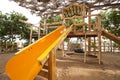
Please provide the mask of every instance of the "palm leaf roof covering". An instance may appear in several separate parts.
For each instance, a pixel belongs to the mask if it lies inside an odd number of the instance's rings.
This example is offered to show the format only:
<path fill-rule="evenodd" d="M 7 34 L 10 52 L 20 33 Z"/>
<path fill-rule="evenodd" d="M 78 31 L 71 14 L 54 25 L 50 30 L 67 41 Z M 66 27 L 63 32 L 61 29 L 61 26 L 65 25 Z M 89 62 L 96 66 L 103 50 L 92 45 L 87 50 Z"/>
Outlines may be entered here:
<path fill-rule="evenodd" d="M 25 7 L 31 11 L 33 13 L 37 14 L 38 16 L 45 17 L 49 17 L 54 16 L 62 12 L 60 11 L 65 7 L 73 3 L 80 4 L 84 3 L 89 7 L 91 8 L 91 11 L 98 10 L 106 10 L 110 8 L 116 8 L 120 9 L 120 0 L 11 0 L 9 1 L 14 1 L 20 5 L 20 6 Z"/>

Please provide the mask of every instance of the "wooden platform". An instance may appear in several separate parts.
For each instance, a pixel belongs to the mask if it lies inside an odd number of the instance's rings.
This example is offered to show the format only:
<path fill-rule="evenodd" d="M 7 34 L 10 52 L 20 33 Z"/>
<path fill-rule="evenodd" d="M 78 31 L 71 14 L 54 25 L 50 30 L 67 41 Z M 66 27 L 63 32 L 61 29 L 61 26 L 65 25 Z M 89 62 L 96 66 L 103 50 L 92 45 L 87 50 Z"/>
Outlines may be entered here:
<path fill-rule="evenodd" d="M 79 32 L 73 33 L 75 32 L 70 32 L 67 37 L 84 37 L 85 35 L 85 33 L 83 32 Z M 86 32 L 86 37 L 95 37 L 99 34 L 95 31 L 89 31 L 91 32 Z"/>

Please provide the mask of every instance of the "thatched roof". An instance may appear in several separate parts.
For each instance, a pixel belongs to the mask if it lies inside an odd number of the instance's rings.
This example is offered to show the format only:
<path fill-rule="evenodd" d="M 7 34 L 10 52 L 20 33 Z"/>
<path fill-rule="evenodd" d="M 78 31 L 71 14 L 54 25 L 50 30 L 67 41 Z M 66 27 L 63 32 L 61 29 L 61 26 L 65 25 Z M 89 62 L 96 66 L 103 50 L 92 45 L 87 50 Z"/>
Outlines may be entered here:
<path fill-rule="evenodd" d="M 74 3 L 78 3 L 79 4 L 84 3 L 88 5 L 90 8 L 91 6 L 91 11 L 98 10 L 106 10 L 110 8 L 119 8 L 120 10 L 120 0 L 12 0 L 18 3 L 19 5 L 27 8 L 33 13 L 37 14 L 39 16 L 44 17 L 48 17 L 56 15 L 60 13 L 62 9 L 70 4 Z"/>

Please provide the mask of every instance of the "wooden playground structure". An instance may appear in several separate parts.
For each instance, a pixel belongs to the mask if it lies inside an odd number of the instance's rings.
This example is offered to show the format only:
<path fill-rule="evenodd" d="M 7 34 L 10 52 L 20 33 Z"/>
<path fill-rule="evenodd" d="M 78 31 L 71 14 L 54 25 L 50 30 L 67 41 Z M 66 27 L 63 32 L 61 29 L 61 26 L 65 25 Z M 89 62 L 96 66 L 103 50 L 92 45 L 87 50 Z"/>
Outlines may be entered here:
<path fill-rule="evenodd" d="M 101 45 L 101 36 L 103 35 L 109 38 L 119 44 L 120 44 L 120 38 L 119 38 L 112 34 L 105 31 L 101 26 L 101 18 L 100 14 L 91 14 L 91 8 L 89 7 L 85 4 L 79 4 L 73 3 L 63 9 L 61 15 L 62 13 L 62 20 L 61 22 L 49 23 L 42 24 L 40 25 L 46 26 L 60 24 L 62 25 L 52 32 L 48 34 L 47 34 L 47 28 L 45 28 L 46 30 L 45 30 L 47 35 L 43 37 L 41 39 L 40 36 L 42 33 L 40 32 L 41 28 L 41 26 L 39 27 L 38 32 L 38 40 L 35 42 L 31 44 L 32 36 L 32 28 L 31 26 L 30 41 L 30 45 L 25 48 L 19 52 L 7 63 L 6 68 L 6 72 L 10 78 L 12 80 L 32 80 L 38 75 L 42 76 L 48 79 L 49 80 L 55 80 L 56 78 L 56 51 L 59 45 L 62 45 L 62 54 L 64 57 L 64 40 L 65 38 L 78 37 L 84 37 L 85 40 L 84 45 L 85 43 L 84 63 L 88 62 L 87 61 L 87 55 L 91 55 L 91 37 L 95 38 L 94 39 L 94 43 L 96 44 L 96 40 L 98 39 L 98 53 L 97 53 L 96 52 L 96 47 L 94 47 L 94 51 L 97 55 L 98 61 L 98 62 L 100 65 L 102 60 Z M 92 24 L 91 21 L 91 17 L 96 15 L 97 19 L 96 23 Z M 68 25 L 71 19 L 73 20 L 73 24 L 72 25 Z M 79 19 L 83 22 L 78 23 L 77 24 L 76 19 Z M 86 44 L 88 38 L 88 53 L 87 50 Z M 85 23 L 85 19 L 87 18 L 88 19 L 88 23 Z M 78 27 L 82 28 L 80 29 L 82 30 L 77 30 Z M 20 21 L 24 23 L 26 22 L 22 21 Z M 31 23 L 30 25 L 32 25 Z"/>

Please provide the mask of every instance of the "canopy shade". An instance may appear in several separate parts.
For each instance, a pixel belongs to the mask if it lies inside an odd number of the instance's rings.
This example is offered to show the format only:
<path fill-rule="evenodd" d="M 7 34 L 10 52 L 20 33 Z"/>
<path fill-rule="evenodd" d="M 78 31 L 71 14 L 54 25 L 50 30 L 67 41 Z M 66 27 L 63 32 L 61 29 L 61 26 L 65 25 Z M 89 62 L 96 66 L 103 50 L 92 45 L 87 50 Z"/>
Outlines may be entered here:
<path fill-rule="evenodd" d="M 17 2 L 20 6 L 28 8 L 31 12 L 37 14 L 39 16 L 43 17 L 47 17 L 47 15 L 52 16 L 56 14 L 60 14 L 62 9 L 67 6 L 73 3 L 75 3 L 79 4 L 84 3 L 89 7 L 91 8 L 91 11 L 98 10 L 106 10 L 112 8 L 116 8 L 120 9 L 120 0 L 12 0 L 16 2 Z"/>

